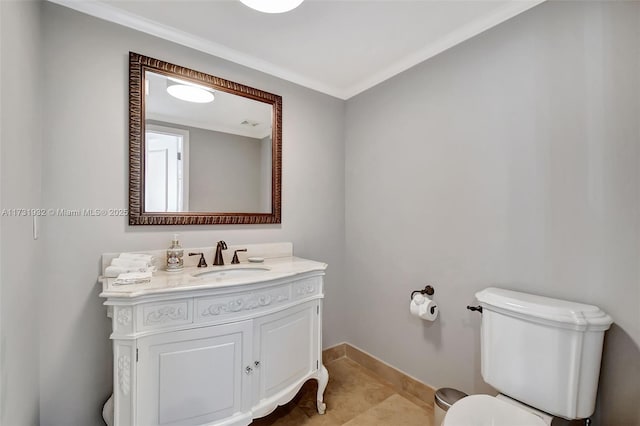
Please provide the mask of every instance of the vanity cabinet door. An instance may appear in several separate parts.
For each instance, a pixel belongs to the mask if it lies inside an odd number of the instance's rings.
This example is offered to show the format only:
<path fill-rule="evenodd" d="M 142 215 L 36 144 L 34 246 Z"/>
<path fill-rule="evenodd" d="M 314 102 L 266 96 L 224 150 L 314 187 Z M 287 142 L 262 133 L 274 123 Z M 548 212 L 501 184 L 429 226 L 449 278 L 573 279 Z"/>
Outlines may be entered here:
<path fill-rule="evenodd" d="M 252 320 L 229 324 L 161 334 L 140 338 L 138 342 L 137 389 L 137 425 L 177 425 L 181 426 L 207 424 L 249 409 L 251 394 L 251 375 L 244 371 L 250 362 L 252 338 Z"/>
<path fill-rule="evenodd" d="M 271 397 L 295 384 L 318 368 L 319 345 L 318 330 L 319 305 L 317 301 L 312 301 L 284 311 L 258 318 L 254 320 L 254 382 L 253 406 L 259 404 L 261 400 Z"/>

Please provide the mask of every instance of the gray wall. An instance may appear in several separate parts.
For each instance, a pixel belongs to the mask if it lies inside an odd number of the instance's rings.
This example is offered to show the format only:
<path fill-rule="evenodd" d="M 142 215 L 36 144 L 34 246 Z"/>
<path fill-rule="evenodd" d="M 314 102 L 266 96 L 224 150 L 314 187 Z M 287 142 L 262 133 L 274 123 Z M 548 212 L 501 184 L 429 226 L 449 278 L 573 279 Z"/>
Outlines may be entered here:
<path fill-rule="evenodd" d="M 260 190 L 261 140 L 237 135 L 225 134 L 203 130 L 203 132 L 224 135 L 224 140 L 216 139 L 207 140 L 199 137 L 198 132 L 194 133 L 195 139 L 190 143 L 189 150 L 190 163 L 189 198 L 191 211 L 246 212 L 261 212 L 260 205 Z"/>
<path fill-rule="evenodd" d="M 282 225 L 163 227 L 128 227 L 126 217 L 48 217 L 42 235 L 45 251 L 42 260 L 47 279 L 38 286 L 43 296 L 41 331 L 41 416 L 43 425 L 84 426 L 101 424 L 100 407 L 112 390 L 112 354 L 108 338 L 110 325 L 96 283 L 101 253 L 167 247 L 173 233 L 179 232 L 184 247 L 211 246 L 221 238 L 231 244 L 292 241 L 296 255 L 327 262 L 324 337 L 325 346 L 344 341 L 341 301 L 344 225 L 344 102 L 246 68 L 45 2 L 43 9 L 45 92 L 41 97 L 44 110 L 44 142 L 43 197 L 45 206 L 72 208 L 127 207 L 128 91 L 128 51 L 133 51 L 182 65 L 280 95 L 283 99 L 283 152 Z"/>
<path fill-rule="evenodd" d="M 154 120 L 147 120 L 148 123 L 180 129 L 189 130 L 189 211 L 238 212 L 268 212 L 261 209 L 261 194 L 262 140 L 248 137 Z"/>
<path fill-rule="evenodd" d="M 606 339 L 598 413 L 602 425 L 640 425 L 640 268 L 640 106 L 640 2 L 549 2 L 533 9 L 347 101 L 346 138 L 346 298 L 351 304 L 345 325 L 348 329 L 348 341 L 435 387 L 452 386 L 467 392 L 491 391 L 480 379 L 479 315 L 465 310 L 478 290 L 492 285 L 596 304 L 616 320 Z M 421 322 L 408 314 L 408 295 L 428 282 L 434 285 L 442 313 L 436 323 Z"/>
<path fill-rule="evenodd" d="M 0 209 L 22 208 L 40 207 L 41 130 L 41 53 L 40 9 L 38 3 L 2 1 L 0 5 L 0 50 L 1 54 L 0 79 L 1 102 L 0 111 Z M 32 216 L 19 217 L 3 215 L 0 219 L 1 244 L 0 271 L 0 425 L 37 425 L 39 421 L 38 344 L 38 321 L 39 315 L 38 294 L 40 286 L 38 266 L 41 262 L 39 241 L 34 241 L 32 235 Z"/>

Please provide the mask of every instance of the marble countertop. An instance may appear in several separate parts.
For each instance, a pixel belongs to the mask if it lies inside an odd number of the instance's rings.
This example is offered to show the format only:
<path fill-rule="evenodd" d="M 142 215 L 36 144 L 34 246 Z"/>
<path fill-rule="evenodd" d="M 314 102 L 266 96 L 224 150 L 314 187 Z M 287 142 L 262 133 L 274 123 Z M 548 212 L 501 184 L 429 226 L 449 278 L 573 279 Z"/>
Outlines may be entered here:
<path fill-rule="evenodd" d="M 206 268 L 186 267 L 180 272 L 172 272 L 160 271 L 154 272 L 151 282 L 140 284 L 114 285 L 115 278 L 109 278 L 99 277 L 103 287 L 100 297 L 107 298 L 134 298 L 144 296 L 196 290 L 202 290 L 260 283 L 316 271 L 323 272 L 328 268 L 326 263 L 309 260 L 292 256 L 290 257 L 266 258 L 263 263 L 247 263 L 219 266 L 211 266 Z M 196 276 L 205 272 L 215 271 L 236 270 L 239 269 L 267 269 L 250 275 L 233 276 L 231 272 L 227 277 L 223 274 L 214 274 L 203 276 Z"/>

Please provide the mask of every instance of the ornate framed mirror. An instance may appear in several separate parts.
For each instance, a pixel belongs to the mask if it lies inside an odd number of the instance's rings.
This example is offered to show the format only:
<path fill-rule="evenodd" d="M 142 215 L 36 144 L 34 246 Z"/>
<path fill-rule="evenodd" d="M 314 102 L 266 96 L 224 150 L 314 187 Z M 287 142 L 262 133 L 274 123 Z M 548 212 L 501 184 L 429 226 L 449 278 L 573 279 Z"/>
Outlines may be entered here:
<path fill-rule="evenodd" d="M 277 95 L 167 62 L 130 52 L 129 57 L 129 225 L 243 224 L 281 223 L 282 97 Z"/>

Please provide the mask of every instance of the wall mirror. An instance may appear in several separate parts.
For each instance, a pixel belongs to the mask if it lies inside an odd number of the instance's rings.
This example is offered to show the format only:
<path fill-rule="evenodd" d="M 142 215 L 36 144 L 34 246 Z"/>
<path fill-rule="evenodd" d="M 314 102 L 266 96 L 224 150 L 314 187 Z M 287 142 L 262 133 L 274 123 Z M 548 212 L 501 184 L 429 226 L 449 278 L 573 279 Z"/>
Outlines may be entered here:
<path fill-rule="evenodd" d="M 134 225 L 220 224 L 260 224 L 281 222 L 281 171 L 282 97 L 177 65 L 130 52 L 129 59 L 129 224 Z"/>

